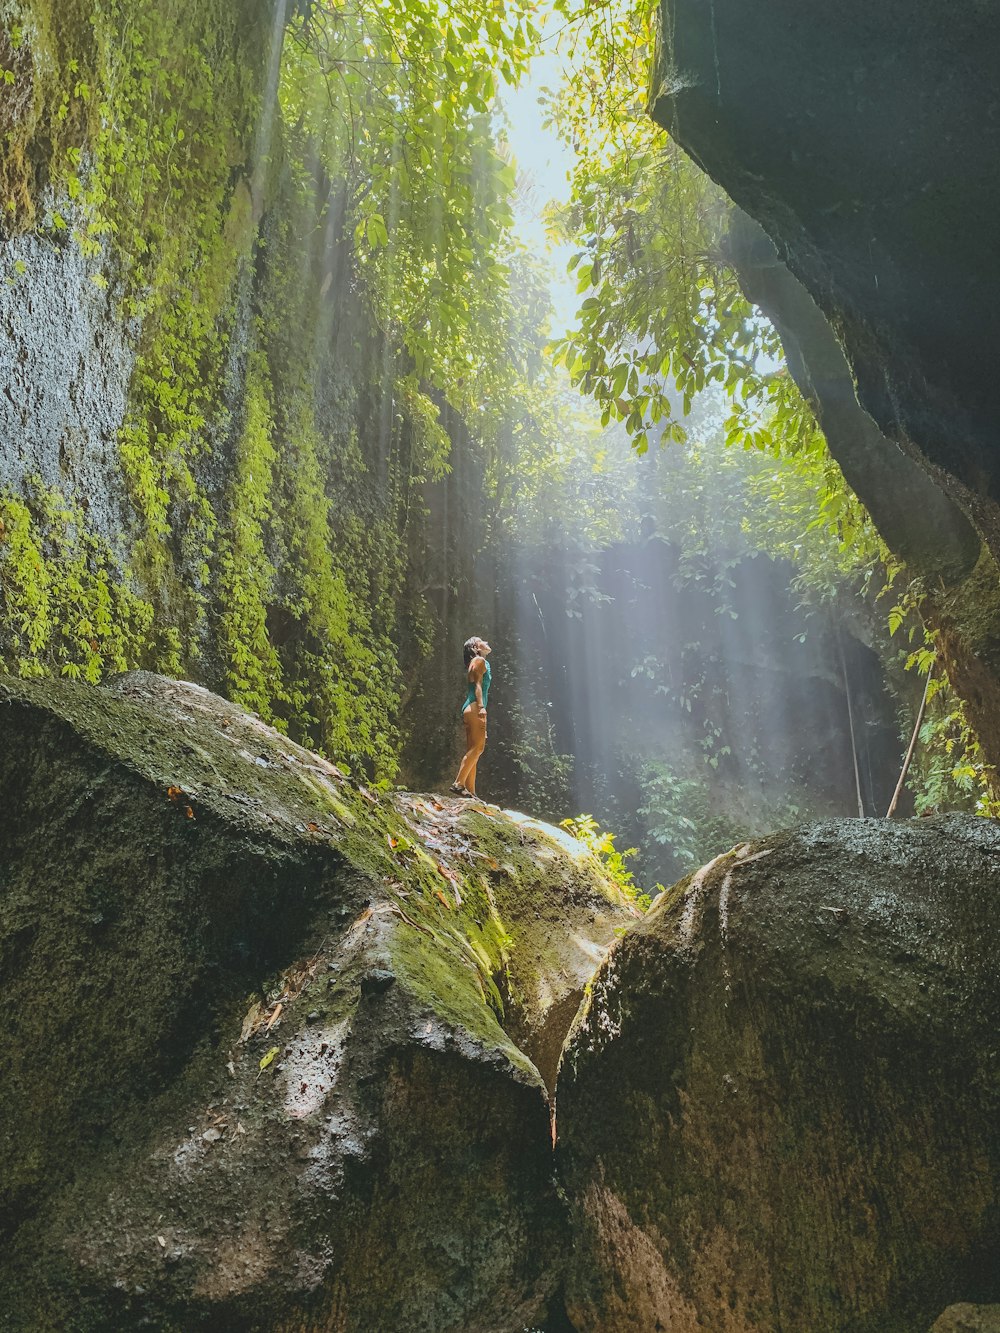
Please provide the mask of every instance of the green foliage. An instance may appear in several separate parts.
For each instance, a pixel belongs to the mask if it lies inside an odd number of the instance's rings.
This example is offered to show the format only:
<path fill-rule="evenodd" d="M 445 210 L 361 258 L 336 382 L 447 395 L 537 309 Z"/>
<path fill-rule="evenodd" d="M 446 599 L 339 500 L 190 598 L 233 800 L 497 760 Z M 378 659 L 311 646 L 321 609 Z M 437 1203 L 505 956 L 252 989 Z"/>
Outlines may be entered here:
<path fill-rule="evenodd" d="M 129 0 L 3 0 L 1 179 L 8 228 L 32 228 L 56 250 L 77 246 L 92 266 L 93 297 L 128 329 L 136 361 L 117 445 L 130 514 L 114 551 L 94 535 L 82 506 L 33 482 L 2 501 L 0 643 L 5 664 L 27 674 L 57 672 L 89 678 L 137 664 L 205 680 L 297 737 L 386 783 L 394 774 L 403 651 L 425 652 L 433 635 L 414 556 L 426 539 L 425 484 L 447 478 L 456 419 L 477 469 L 474 500 L 490 510 L 495 536 L 566 551 L 568 614 L 578 617 L 599 594 L 594 553 L 654 522 L 682 547 L 681 580 L 714 586 L 723 609 L 734 566 L 752 548 L 794 555 L 805 595 L 822 597 L 853 581 L 877 590 L 895 577 L 822 451 L 816 426 L 777 358 L 773 336 L 741 298 L 719 244 L 727 205 L 634 103 L 652 45 L 652 7 L 555 3 L 577 52 L 568 90 L 553 99 L 551 115 L 581 150 L 571 206 L 553 227 L 580 240 L 581 326 L 556 353 L 599 406 L 588 415 L 544 356 L 544 276 L 510 241 L 513 170 L 497 140 L 491 109 L 499 83 L 515 84 L 540 36 L 531 0 L 493 8 L 468 0 L 337 0 L 298 6 L 272 64 L 273 9 L 261 0 L 178 0 L 156 7 Z M 679 417 L 711 385 L 726 395 L 731 464 L 712 451 L 695 407 L 687 446 L 662 467 L 651 502 L 626 450 L 596 425 L 616 421 L 640 450 L 660 431 L 682 442 Z M 524 781 L 566 787 L 569 762 L 536 727 L 522 727 Z M 725 738 L 706 730 L 706 767 L 724 757 Z M 820 476 L 821 514 L 807 512 L 806 489 Z M 914 619 L 902 578 L 892 615 Z M 706 538 L 723 527 L 735 535 L 722 555 Z M 795 464 L 772 461 L 779 444 Z M 730 521 L 745 508 L 743 533 Z"/>
<path fill-rule="evenodd" d="M 505 253 L 515 172 L 496 148 L 491 111 L 499 82 L 516 83 L 538 38 L 531 2 L 520 0 L 492 9 L 470 0 L 452 0 L 444 8 L 431 0 L 411 0 L 403 6 L 382 0 L 355 0 L 347 5 L 320 3 L 294 29 L 282 72 L 282 102 L 289 120 L 302 124 L 330 168 L 347 179 L 355 252 L 375 318 L 395 345 L 408 356 L 418 381 L 440 392 L 478 436 L 495 438 L 516 385 L 506 332 L 511 310 Z"/>
<path fill-rule="evenodd" d="M 937 655 L 931 635 L 923 630 L 921 636 L 914 635 L 920 645 L 906 657 L 906 668 L 923 678 L 933 669 L 935 674 L 927 686 L 927 706 L 906 784 L 913 795 L 915 812 L 919 815 L 936 813 L 942 810 L 963 810 L 994 818 L 1000 816 L 1000 787 L 995 769 L 985 761 L 977 738 L 966 716 L 963 701 L 957 696 Z"/>
<path fill-rule="evenodd" d="M 633 875 L 626 865 L 626 859 L 636 855 L 638 849 L 632 847 L 621 852 L 615 846 L 615 836 L 606 830 L 601 830 L 597 822 L 591 815 L 583 814 L 561 820 L 560 825 L 585 845 L 600 862 L 605 872 L 626 897 L 644 912 L 652 903 L 652 896 L 635 885 Z M 656 892 L 662 891 L 663 885 L 656 885 Z"/>
<path fill-rule="evenodd" d="M 706 862 L 747 835 L 747 826 L 727 810 L 719 793 L 714 791 L 705 778 L 694 778 L 677 773 L 667 762 L 649 759 L 644 763 L 641 775 L 642 802 L 636 811 L 645 823 L 645 836 L 669 853 L 672 858 L 672 871 L 676 878 Z M 778 823 L 793 819 L 797 811 L 787 808 Z"/>
<path fill-rule="evenodd" d="M 729 203 L 722 194 L 646 116 L 634 93 L 646 83 L 653 46 L 655 6 L 644 1 L 633 8 L 608 4 L 583 17 L 575 38 L 577 60 L 570 76 L 549 101 L 550 119 L 577 152 L 571 204 L 551 222 L 558 238 L 583 245 L 570 262 L 581 298 L 578 329 L 552 346 L 555 358 L 567 367 L 572 381 L 601 404 L 603 421 L 623 420 L 639 452 L 644 452 L 655 427 L 677 442 L 685 438 L 682 426 L 672 419 L 675 396 L 687 412 L 696 394 L 715 381 L 734 391 L 753 371 L 763 332 L 720 254 L 719 243 Z"/>
<path fill-rule="evenodd" d="M 12 670 L 25 678 L 53 674 L 96 683 L 106 671 L 121 671 L 141 660 L 148 646 L 153 616 L 152 607 L 120 580 L 114 555 L 89 531 L 83 510 L 32 477 L 27 501 L 11 495 L 0 496 L 0 653 Z"/>
<path fill-rule="evenodd" d="M 234 701 L 270 722 L 276 721 L 272 703 L 285 699 L 278 657 L 267 635 L 266 606 L 276 573 L 265 548 L 265 529 L 272 516 L 271 496 L 277 455 L 272 442 L 273 425 L 263 373 L 257 357 L 248 374 L 245 389 L 245 421 L 237 449 L 229 496 L 229 512 L 219 550 L 219 589 L 222 612 L 222 644 L 227 665 L 227 693 Z"/>
<path fill-rule="evenodd" d="M 801 468 L 820 493 L 812 500 L 810 522 L 834 530 L 853 564 L 860 545 L 866 560 L 885 560 L 886 552 L 828 456 L 812 412 L 789 375 L 775 331 L 744 298 L 725 248 L 731 203 L 636 102 L 634 90 L 647 84 L 654 43 L 657 5 L 641 0 L 634 5 L 606 4 L 583 18 L 575 41 L 581 52 L 567 80 L 549 99 L 550 120 L 576 151 L 571 202 L 550 221 L 557 238 L 583 246 L 570 261 L 581 297 L 577 328 L 551 347 L 555 360 L 567 367 L 571 380 L 600 404 L 603 422 L 621 421 L 640 454 L 654 441 L 682 443 L 687 434 L 679 418 L 687 417 L 699 396 L 722 393 L 729 407 L 724 426 L 726 445 L 801 458 Z M 786 468 L 781 485 L 793 476 Z"/>
<path fill-rule="evenodd" d="M 4 660 L 17 669 L 87 675 L 139 664 L 204 679 L 296 736 L 387 782 L 394 773 L 402 637 L 417 651 L 431 640 L 423 603 L 408 584 L 411 551 L 423 538 L 423 485 L 447 475 L 451 444 L 441 410 L 459 411 L 487 461 L 485 485 L 499 495 L 511 482 L 514 416 L 524 420 L 543 339 L 510 294 L 508 233 L 514 172 L 496 145 L 490 109 L 498 81 L 516 82 L 538 37 L 528 0 L 485 13 L 470 0 L 313 4 L 291 17 L 277 68 L 272 63 L 273 13 L 259 0 L 183 0 L 156 8 L 125 0 L 69 1 L 56 12 L 48 0 L 3 0 L 8 24 L 0 65 L 10 76 L 0 126 L 8 152 L 0 176 L 10 221 L 84 253 L 109 312 L 131 331 L 136 360 L 117 448 L 132 514 L 120 551 L 103 551 L 78 509 L 66 520 L 24 496 L 11 496 L 4 546 Z M 82 652 L 77 623 L 98 626 L 97 648 Z M 330 352 L 337 333 L 352 360 L 341 369 Z M 112 626 L 91 602 L 106 585 Z M 55 203 L 46 213 L 37 205 L 46 187 Z"/>
<path fill-rule="evenodd" d="M 517 685 L 517 695 L 504 710 L 505 724 L 498 741 L 498 748 L 508 759 L 523 807 L 547 817 L 568 807 L 574 766 L 573 755 L 557 752 L 549 708 L 544 702 L 534 697 L 528 682 L 522 679 Z"/>
<path fill-rule="evenodd" d="M 554 235 L 579 247 L 570 264 L 581 300 L 576 328 L 552 346 L 553 357 L 600 406 L 603 422 L 621 421 L 639 454 L 653 441 L 681 444 L 688 433 L 681 421 L 707 389 L 723 390 L 728 406 L 724 429 L 726 443 L 770 460 L 749 479 L 744 530 L 748 545 L 796 565 L 796 586 L 807 606 L 859 600 L 887 657 L 893 653 L 869 608 L 880 597 L 890 634 L 907 633 L 917 653 L 933 653 L 922 628 L 920 606 L 924 591 L 890 555 L 829 455 L 812 413 L 788 373 L 775 332 L 744 299 L 726 253 L 729 202 L 635 102 L 634 87 L 646 85 L 655 41 L 655 4 L 640 0 L 632 5 L 603 5 L 582 18 L 575 34 L 576 60 L 569 76 L 549 100 L 550 119 L 576 151 L 571 202 L 551 220 Z M 928 741 L 939 735 L 940 760 L 927 780 L 929 804 L 944 801 L 949 783 L 954 801 L 967 803 L 972 786 L 982 792 L 981 809 L 991 808 L 991 776 L 978 767 L 975 742 L 960 716 L 942 706 L 940 721 L 924 723 Z"/>

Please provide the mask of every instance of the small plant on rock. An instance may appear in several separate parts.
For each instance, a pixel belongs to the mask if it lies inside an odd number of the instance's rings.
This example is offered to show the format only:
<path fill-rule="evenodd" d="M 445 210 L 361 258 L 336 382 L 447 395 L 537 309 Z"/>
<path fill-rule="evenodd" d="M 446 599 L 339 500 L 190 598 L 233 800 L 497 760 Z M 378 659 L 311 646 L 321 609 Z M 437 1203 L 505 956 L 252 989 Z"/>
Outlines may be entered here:
<path fill-rule="evenodd" d="M 626 866 L 626 858 L 637 855 L 638 848 L 631 848 L 620 851 L 615 846 L 615 835 L 605 830 L 601 830 L 596 820 L 589 813 L 561 820 L 560 825 L 585 845 L 600 862 L 605 872 L 622 892 L 625 897 L 642 911 L 646 911 L 652 903 L 652 896 L 635 885 L 633 874 Z M 658 892 L 663 886 L 657 885 Z"/>

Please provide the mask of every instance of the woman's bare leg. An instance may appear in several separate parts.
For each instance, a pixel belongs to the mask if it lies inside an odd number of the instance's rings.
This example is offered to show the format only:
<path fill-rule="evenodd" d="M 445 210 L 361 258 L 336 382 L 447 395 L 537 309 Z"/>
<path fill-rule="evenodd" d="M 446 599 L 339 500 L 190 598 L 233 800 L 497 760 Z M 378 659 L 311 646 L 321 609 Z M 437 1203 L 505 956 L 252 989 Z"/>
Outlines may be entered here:
<path fill-rule="evenodd" d="M 464 784 L 466 788 L 472 795 L 476 795 L 476 786 L 478 762 L 485 748 L 485 726 L 477 747 L 474 752 L 471 765 L 467 773 Z"/>
<path fill-rule="evenodd" d="M 486 727 L 485 720 L 480 718 L 475 705 L 470 705 L 463 711 L 463 719 L 465 724 L 467 749 L 460 766 L 455 782 L 475 794 L 475 772 L 478 759 L 483 750 Z"/>
<path fill-rule="evenodd" d="M 463 757 L 456 780 L 456 784 L 467 788 L 467 779 L 470 772 L 474 767 L 477 755 L 475 748 L 468 749 Z"/>

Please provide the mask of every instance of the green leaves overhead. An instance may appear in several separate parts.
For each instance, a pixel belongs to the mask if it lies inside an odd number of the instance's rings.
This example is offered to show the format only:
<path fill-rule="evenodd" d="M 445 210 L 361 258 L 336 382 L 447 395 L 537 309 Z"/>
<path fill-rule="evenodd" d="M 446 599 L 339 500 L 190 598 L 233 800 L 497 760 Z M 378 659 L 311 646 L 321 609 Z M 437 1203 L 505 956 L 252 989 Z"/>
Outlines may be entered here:
<path fill-rule="evenodd" d="M 891 582 L 898 571 L 830 456 L 811 410 L 788 373 L 776 331 L 744 297 L 725 250 L 731 202 L 647 114 L 635 91 L 649 86 L 658 6 L 651 0 L 626 5 L 604 3 L 578 16 L 569 76 L 548 101 L 549 119 L 576 152 L 570 203 L 549 218 L 554 237 L 579 247 L 569 262 L 580 298 L 576 327 L 549 349 L 576 385 L 600 404 L 602 423 L 622 422 L 638 454 L 646 453 L 651 438 L 679 445 L 687 440 L 686 420 L 698 395 L 729 404 L 722 431 L 727 445 L 784 458 L 782 465 L 763 469 L 753 483 L 761 502 L 749 520 L 759 525 L 758 542 L 801 566 L 807 549 L 817 560 L 814 592 L 825 595 L 847 583 Z"/>
<path fill-rule="evenodd" d="M 640 454 L 665 420 L 664 438 L 678 443 L 685 438 L 682 423 L 696 395 L 712 385 L 723 386 L 732 406 L 726 429 L 728 443 L 759 449 L 806 447 L 816 428 L 811 413 L 786 373 L 777 336 L 744 297 L 723 250 L 731 202 L 649 117 L 636 92 L 648 86 L 658 6 L 650 0 L 630 5 L 606 3 L 578 11 L 566 2 L 558 8 L 577 17 L 568 78 L 548 102 L 549 119 L 576 152 L 571 203 L 550 217 L 554 237 L 581 246 L 570 262 L 581 297 L 576 328 L 550 348 L 573 382 L 600 403 L 604 422 L 623 421 Z"/>
<path fill-rule="evenodd" d="M 530 0 L 485 6 L 465 0 L 412 0 L 404 5 L 381 0 L 322 1 L 292 28 L 282 68 L 281 99 L 289 122 L 297 124 L 321 150 L 328 175 L 346 179 L 354 241 L 364 285 L 375 316 L 427 387 L 437 390 L 482 434 L 497 429 L 496 409 L 513 391 L 507 335 L 510 305 L 506 265 L 515 170 L 497 150 L 492 113 L 498 83 L 516 84 L 539 37 Z"/>

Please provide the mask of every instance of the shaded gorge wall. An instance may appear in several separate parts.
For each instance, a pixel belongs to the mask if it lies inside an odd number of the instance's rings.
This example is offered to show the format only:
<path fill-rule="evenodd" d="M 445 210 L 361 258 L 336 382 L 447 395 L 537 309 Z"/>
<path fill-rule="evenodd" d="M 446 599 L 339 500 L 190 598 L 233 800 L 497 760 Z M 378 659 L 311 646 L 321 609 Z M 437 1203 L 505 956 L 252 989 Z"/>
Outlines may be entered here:
<path fill-rule="evenodd" d="M 8 72 L 0 109 L 3 281 L 0 286 L 0 666 L 23 676 L 54 674 L 91 681 L 136 665 L 202 682 L 372 777 L 394 772 L 402 672 L 425 649 L 424 596 L 409 580 L 410 554 L 425 542 L 422 490 L 430 453 L 442 444 L 436 413 L 395 345 L 375 327 L 358 280 L 347 188 L 299 122 L 286 123 L 279 85 L 296 75 L 285 44 L 285 6 L 257 0 L 181 0 L 164 7 L 121 2 L 51 6 L 47 0 L 4 0 L 0 64 Z"/>
<path fill-rule="evenodd" d="M 890 548 L 906 560 L 910 576 L 926 582 L 922 614 L 990 768 L 1000 761 L 1000 488 L 992 350 L 999 269 L 994 239 L 1000 194 L 1000 99 L 992 73 L 1000 45 L 998 14 L 989 7 L 850 3 L 803 12 L 778 0 L 751 7 L 730 0 L 706 6 L 693 0 L 663 0 L 659 7 L 662 40 L 649 90 L 652 116 L 761 228 L 756 234 L 739 220 L 725 245 L 746 291 L 776 323 L 797 381 L 820 416 L 830 447 Z"/>

